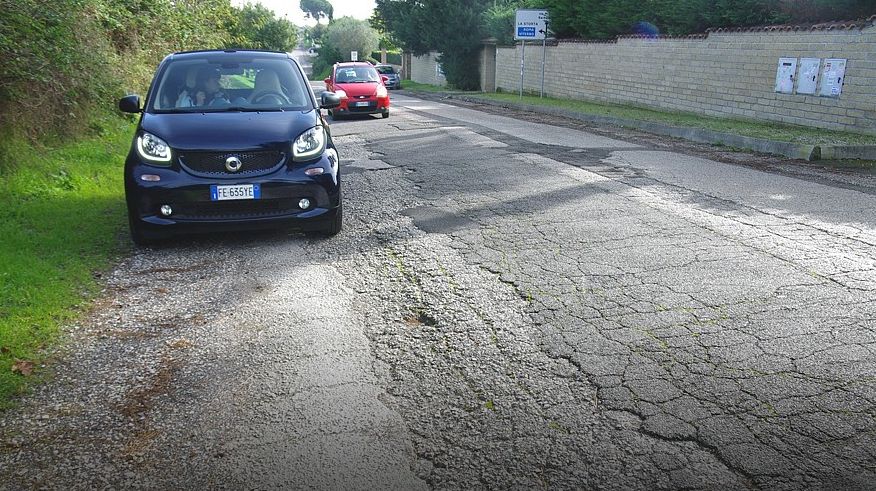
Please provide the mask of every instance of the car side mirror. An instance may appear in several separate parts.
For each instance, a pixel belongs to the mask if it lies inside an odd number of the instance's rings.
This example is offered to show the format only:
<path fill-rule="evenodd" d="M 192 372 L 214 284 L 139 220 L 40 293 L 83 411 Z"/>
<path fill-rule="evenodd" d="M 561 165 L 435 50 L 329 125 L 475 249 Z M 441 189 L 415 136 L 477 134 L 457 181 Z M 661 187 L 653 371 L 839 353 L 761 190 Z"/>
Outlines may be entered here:
<path fill-rule="evenodd" d="M 129 113 L 140 113 L 142 109 L 141 108 L 141 101 L 139 95 L 134 94 L 126 96 L 120 99 L 118 103 L 118 107 L 122 112 Z"/>
<path fill-rule="evenodd" d="M 321 95 L 320 109 L 332 109 L 338 107 L 341 103 L 341 98 L 336 94 L 332 92 L 323 92 Z"/>
<path fill-rule="evenodd" d="M 388 83 L 389 79 L 387 76 L 382 75 L 381 78 L 382 84 L 385 85 Z"/>
<path fill-rule="evenodd" d="M 331 83 L 331 78 L 325 78 L 324 81 L 325 84 L 328 85 Z"/>

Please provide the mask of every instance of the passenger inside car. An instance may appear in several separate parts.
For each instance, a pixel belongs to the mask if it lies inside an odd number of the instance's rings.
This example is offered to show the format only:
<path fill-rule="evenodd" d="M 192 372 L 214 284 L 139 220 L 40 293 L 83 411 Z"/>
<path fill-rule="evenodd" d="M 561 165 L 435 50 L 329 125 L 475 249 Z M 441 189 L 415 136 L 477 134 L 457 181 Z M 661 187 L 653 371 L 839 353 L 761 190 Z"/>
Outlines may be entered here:
<path fill-rule="evenodd" d="M 220 70 L 213 68 L 203 68 L 199 70 L 198 78 L 198 82 L 195 94 L 195 103 L 197 106 L 230 104 L 229 100 L 221 89 L 219 82 L 221 77 Z"/>
<path fill-rule="evenodd" d="M 179 88 L 176 101 L 175 106 L 179 108 L 184 107 L 189 107 L 193 106 L 192 101 L 196 84 L 197 67 L 192 67 L 187 70 L 185 78 L 185 84 Z"/>

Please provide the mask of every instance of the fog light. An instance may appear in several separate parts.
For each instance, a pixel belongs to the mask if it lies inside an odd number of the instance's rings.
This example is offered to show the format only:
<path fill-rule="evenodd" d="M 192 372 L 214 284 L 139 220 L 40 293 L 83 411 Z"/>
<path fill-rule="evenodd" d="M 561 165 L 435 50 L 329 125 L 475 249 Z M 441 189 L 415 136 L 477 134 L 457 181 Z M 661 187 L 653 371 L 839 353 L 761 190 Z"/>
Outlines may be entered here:
<path fill-rule="evenodd" d="M 306 198 L 304 198 L 299 201 L 298 205 L 300 209 L 304 210 L 309 208 L 311 204 L 310 200 Z"/>
<path fill-rule="evenodd" d="M 310 168 L 305 170 L 305 174 L 309 176 L 317 176 L 321 175 L 326 171 L 322 168 Z"/>
<path fill-rule="evenodd" d="M 173 212 L 171 206 L 169 205 L 162 205 L 160 209 L 162 215 L 166 216 L 170 216 Z"/>
<path fill-rule="evenodd" d="M 144 174 L 139 178 L 143 181 L 150 182 L 159 182 L 160 180 L 160 176 L 151 174 Z"/>

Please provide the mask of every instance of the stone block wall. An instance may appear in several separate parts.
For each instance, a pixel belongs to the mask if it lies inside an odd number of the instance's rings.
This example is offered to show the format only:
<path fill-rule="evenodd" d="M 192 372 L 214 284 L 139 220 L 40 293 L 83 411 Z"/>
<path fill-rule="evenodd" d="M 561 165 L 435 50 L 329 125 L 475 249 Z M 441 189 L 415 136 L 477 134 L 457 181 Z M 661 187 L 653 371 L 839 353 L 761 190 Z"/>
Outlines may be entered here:
<path fill-rule="evenodd" d="M 643 106 L 663 109 L 685 111 L 714 116 L 754 119 L 876 134 L 876 29 L 871 22 L 864 28 L 817 30 L 758 30 L 735 32 L 712 32 L 708 36 L 662 39 L 620 38 L 614 42 L 563 42 L 547 48 L 545 91 L 547 96 Z M 816 58 L 828 58 L 848 59 L 842 95 L 838 98 L 776 93 L 774 89 L 779 57 Z M 520 63 L 521 47 L 497 47 L 495 87 L 514 93 L 520 89 Z M 529 44 L 526 48 L 525 91 L 538 93 L 541 81 L 542 46 Z"/>
<path fill-rule="evenodd" d="M 439 71 L 436 59 L 440 54 L 436 52 L 431 52 L 423 56 L 411 56 L 410 76 L 410 80 L 419 83 L 441 86 L 446 86 L 447 82 L 445 76 Z"/>

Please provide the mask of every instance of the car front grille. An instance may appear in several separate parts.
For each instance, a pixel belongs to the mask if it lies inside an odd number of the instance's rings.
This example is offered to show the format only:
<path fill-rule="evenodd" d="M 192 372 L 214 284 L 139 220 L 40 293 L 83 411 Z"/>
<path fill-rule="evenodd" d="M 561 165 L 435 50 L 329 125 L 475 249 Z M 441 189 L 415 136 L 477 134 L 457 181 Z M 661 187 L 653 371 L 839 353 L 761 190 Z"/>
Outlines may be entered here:
<path fill-rule="evenodd" d="M 284 163 L 287 154 L 279 151 L 256 151 L 254 152 L 185 152 L 180 155 L 180 162 L 184 168 L 197 175 L 212 177 L 249 177 L 266 173 L 274 170 Z M 237 157 L 241 162 L 241 169 L 236 172 L 230 172 L 225 168 L 226 160 L 231 157 Z"/>
<path fill-rule="evenodd" d="M 173 205 L 174 213 L 174 218 L 184 220 L 217 220 L 262 218 L 289 215 L 301 211 L 297 206 L 297 202 L 290 200 L 278 200 L 245 200 L 225 201 L 195 202 Z"/>

